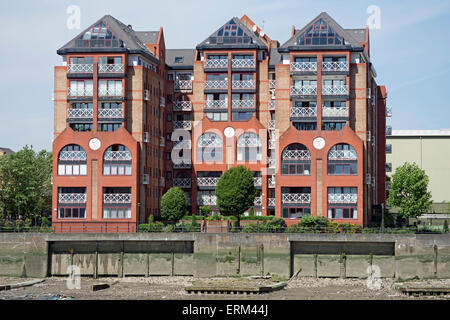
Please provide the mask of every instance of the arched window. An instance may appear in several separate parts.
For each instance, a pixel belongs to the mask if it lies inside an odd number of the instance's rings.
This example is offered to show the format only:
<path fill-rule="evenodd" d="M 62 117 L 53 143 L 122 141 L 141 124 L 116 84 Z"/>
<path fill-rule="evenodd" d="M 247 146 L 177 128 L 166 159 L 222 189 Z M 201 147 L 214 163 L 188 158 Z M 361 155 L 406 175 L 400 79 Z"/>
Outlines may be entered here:
<path fill-rule="evenodd" d="M 353 175 L 357 174 L 357 153 L 355 149 L 351 145 L 343 143 L 334 145 L 329 151 L 328 154 L 328 168 L 327 170 L 329 175 Z"/>
<path fill-rule="evenodd" d="M 310 152 L 307 147 L 302 144 L 298 143 L 288 145 L 283 151 L 282 154 L 282 175 L 311 175 L 311 156 Z"/>
<path fill-rule="evenodd" d="M 220 137 L 216 134 L 212 132 L 207 132 L 202 134 L 197 141 L 197 161 L 203 162 L 215 162 L 222 161 L 222 141 Z"/>
<path fill-rule="evenodd" d="M 132 175 L 132 158 L 131 153 L 128 148 L 119 144 L 109 146 L 106 150 L 103 157 L 103 175 Z"/>
<path fill-rule="evenodd" d="M 262 144 L 261 140 L 257 134 L 253 132 L 246 132 L 241 134 L 237 140 L 237 144 L 236 157 L 237 161 L 262 161 Z"/>
<path fill-rule="evenodd" d="M 87 158 L 86 153 L 82 147 L 75 144 L 67 145 L 59 152 L 58 159 L 58 175 L 87 175 Z"/>

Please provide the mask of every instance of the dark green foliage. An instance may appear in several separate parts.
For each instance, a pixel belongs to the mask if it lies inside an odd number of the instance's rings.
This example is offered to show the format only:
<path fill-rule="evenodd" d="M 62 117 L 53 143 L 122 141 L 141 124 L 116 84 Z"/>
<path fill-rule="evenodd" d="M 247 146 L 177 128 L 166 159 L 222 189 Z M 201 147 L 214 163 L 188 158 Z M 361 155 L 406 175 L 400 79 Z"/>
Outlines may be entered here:
<path fill-rule="evenodd" d="M 443 231 L 444 233 L 448 233 L 449 231 L 448 221 L 446 220 L 445 219 L 443 227 Z"/>
<path fill-rule="evenodd" d="M 209 216 L 211 213 L 211 207 L 209 206 L 200 206 L 199 210 L 200 210 L 201 215 L 205 217 Z"/>
<path fill-rule="evenodd" d="M 247 233 L 265 232 L 274 233 L 281 233 L 285 231 L 286 227 L 286 223 L 284 219 L 280 218 L 273 218 L 269 220 L 268 220 L 258 223 L 254 223 L 245 225 L 242 229 L 242 232 Z"/>
<path fill-rule="evenodd" d="M 162 219 L 175 222 L 181 219 L 187 212 L 186 200 L 185 195 L 182 189 L 177 187 L 172 187 L 164 194 L 161 200 L 161 215 Z"/>

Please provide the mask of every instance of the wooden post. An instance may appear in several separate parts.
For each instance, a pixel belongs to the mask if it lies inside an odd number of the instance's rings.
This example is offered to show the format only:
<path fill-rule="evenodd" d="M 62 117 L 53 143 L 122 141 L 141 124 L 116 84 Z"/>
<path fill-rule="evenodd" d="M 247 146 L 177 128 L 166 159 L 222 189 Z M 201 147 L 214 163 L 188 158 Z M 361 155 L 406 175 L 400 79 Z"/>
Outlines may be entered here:
<path fill-rule="evenodd" d="M 433 245 L 434 255 L 434 274 L 435 278 L 437 276 L 438 260 L 438 248 L 436 244 Z"/>
<path fill-rule="evenodd" d="M 261 252 L 260 256 L 261 262 L 261 276 L 264 276 L 264 246 L 262 243 L 260 247 Z"/>
<path fill-rule="evenodd" d="M 318 255 L 316 254 L 314 254 L 314 277 L 317 278 L 318 278 L 318 271 L 317 273 L 318 265 Z"/>
<path fill-rule="evenodd" d="M 172 250 L 172 254 L 171 265 L 171 276 L 174 276 L 174 257 L 175 259 L 174 254 L 174 250 Z"/>
<path fill-rule="evenodd" d="M 146 272 L 145 276 L 148 277 L 149 277 L 149 253 L 147 253 L 146 256 Z"/>
<path fill-rule="evenodd" d="M 97 279 L 98 277 L 98 242 L 96 242 L 95 256 L 94 267 L 94 279 Z"/>
<path fill-rule="evenodd" d="M 343 254 L 342 252 L 340 261 L 341 263 L 341 267 L 340 271 L 341 275 L 340 274 L 341 278 L 345 279 L 346 277 L 346 256 L 344 252 Z"/>
<path fill-rule="evenodd" d="M 240 261 L 241 251 L 241 247 L 239 244 L 238 248 L 237 263 L 237 271 L 236 269 L 237 274 L 240 274 Z"/>

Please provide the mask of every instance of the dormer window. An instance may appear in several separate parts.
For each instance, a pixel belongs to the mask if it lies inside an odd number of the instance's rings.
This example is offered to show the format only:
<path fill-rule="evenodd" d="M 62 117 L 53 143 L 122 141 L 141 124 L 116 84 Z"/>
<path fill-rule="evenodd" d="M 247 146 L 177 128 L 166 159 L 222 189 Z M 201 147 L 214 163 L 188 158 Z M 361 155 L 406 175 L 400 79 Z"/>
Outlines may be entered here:
<path fill-rule="evenodd" d="M 174 63 L 183 63 L 183 59 L 184 61 L 183 57 L 175 57 Z"/>
<path fill-rule="evenodd" d="M 298 45 L 343 45 L 344 43 L 343 38 L 338 35 L 323 19 L 319 19 L 301 35 L 298 39 Z"/>

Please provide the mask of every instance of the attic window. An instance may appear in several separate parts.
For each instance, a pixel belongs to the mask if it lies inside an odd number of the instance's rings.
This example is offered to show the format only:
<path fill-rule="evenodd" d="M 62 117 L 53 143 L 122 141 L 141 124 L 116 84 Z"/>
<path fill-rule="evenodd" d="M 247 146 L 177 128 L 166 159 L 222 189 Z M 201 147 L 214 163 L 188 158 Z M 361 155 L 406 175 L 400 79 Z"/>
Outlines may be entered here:
<path fill-rule="evenodd" d="M 183 57 L 175 57 L 174 63 L 183 63 Z"/>
<path fill-rule="evenodd" d="M 322 19 L 320 19 L 317 21 L 302 34 L 300 36 L 298 39 L 298 45 L 344 45 L 343 39 Z"/>
<path fill-rule="evenodd" d="M 119 39 L 103 21 L 101 21 L 95 25 L 90 28 L 84 33 L 76 39 L 76 47 L 120 47 L 121 43 Z"/>
<path fill-rule="evenodd" d="M 233 19 L 232 19 L 209 38 L 209 44 L 243 44 L 252 43 L 251 37 L 247 34 L 245 32 L 241 27 L 237 25 Z"/>

